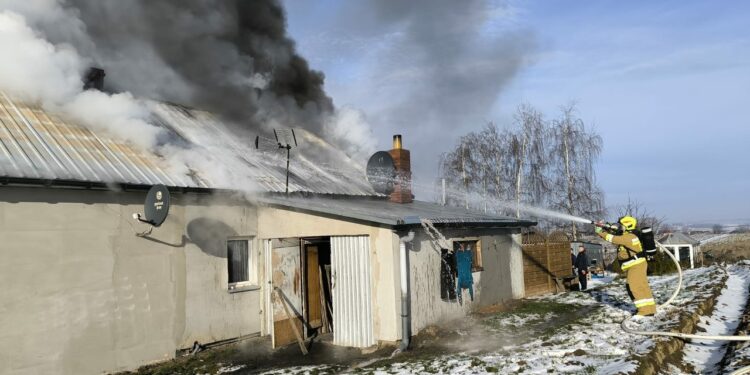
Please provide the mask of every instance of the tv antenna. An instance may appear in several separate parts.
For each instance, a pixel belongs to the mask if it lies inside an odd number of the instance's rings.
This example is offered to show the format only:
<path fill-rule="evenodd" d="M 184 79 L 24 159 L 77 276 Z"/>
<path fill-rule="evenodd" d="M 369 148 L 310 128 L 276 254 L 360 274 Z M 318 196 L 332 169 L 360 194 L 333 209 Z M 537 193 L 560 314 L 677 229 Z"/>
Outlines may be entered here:
<path fill-rule="evenodd" d="M 257 149 L 264 151 L 276 150 L 281 149 L 286 149 L 287 154 L 286 171 L 286 194 L 289 194 L 289 177 L 290 155 L 291 149 L 298 146 L 295 133 L 293 129 L 274 129 L 275 143 L 269 139 L 256 136 L 255 145 Z"/>

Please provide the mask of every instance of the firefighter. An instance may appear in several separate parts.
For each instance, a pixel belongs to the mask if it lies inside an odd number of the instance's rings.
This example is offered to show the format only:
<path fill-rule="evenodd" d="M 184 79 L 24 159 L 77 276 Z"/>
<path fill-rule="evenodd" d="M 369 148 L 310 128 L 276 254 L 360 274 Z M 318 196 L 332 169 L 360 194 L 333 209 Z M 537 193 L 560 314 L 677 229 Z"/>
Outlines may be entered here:
<path fill-rule="evenodd" d="M 633 232 L 636 229 L 637 221 L 634 217 L 628 216 L 624 216 L 618 219 L 619 230 L 615 231 L 611 229 L 604 230 L 600 225 L 595 227 L 596 233 L 605 240 L 619 246 L 617 255 L 622 271 L 626 272 L 627 276 L 627 282 L 626 287 L 629 295 L 637 309 L 637 315 L 648 316 L 654 315 L 656 311 L 656 304 L 654 300 L 653 295 L 648 283 L 647 274 L 647 261 L 639 239 Z"/>

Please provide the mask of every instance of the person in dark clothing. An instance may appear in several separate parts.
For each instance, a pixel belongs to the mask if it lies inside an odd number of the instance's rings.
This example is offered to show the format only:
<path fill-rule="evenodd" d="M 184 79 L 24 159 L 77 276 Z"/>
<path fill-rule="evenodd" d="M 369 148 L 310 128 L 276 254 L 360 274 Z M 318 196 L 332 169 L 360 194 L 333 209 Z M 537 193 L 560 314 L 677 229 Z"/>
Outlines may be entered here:
<path fill-rule="evenodd" d="M 571 253 L 570 251 L 571 259 L 572 270 L 571 274 L 575 275 L 576 274 L 576 270 L 575 261 L 576 257 L 574 253 L 574 251 L 571 247 Z"/>
<path fill-rule="evenodd" d="M 578 274 L 580 286 L 580 290 L 583 291 L 587 289 L 587 278 L 589 262 L 584 246 L 580 245 L 578 249 L 578 254 L 575 260 L 575 266 L 578 270 Z"/>

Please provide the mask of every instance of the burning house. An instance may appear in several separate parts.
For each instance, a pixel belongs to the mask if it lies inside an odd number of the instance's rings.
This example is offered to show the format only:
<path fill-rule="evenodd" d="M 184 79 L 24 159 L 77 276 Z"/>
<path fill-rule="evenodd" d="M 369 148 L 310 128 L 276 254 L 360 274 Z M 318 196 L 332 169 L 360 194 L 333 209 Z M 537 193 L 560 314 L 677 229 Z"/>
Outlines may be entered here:
<path fill-rule="evenodd" d="M 224 186 L 210 180 L 211 171 L 169 161 L 163 156 L 133 145 L 104 130 L 82 126 L 62 116 L 2 93 L 0 97 L 0 273 L 5 287 L 0 295 L 0 372 L 8 374 L 35 373 L 89 374 L 132 369 L 147 363 L 173 358 L 177 352 L 198 342 L 203 344 L 264 335 L 275 348 L 295 342 L 295 330 L 305 339 L 317 331 L 332 331 L 333 344 L 361 348 L 407 340 L 426 326 L 463 316 L 475 308 L 525 296 L 520 231 L 535 222 L 494 216 L 413 200 L 410 184 L 410 156 L 397 139 L 391 152 L 398 179 L 390 195 L 373 189 L 360 166 L 309 132 L 297 131 L 301 146 L 292 155 L 287 196 L 285 157 L 256 151 L 210 113 L 159 102 L 148 102 L 154 123 L 165 129 L 172 141 L 197 158 L 208 157 L 212 142 L 223 147 L 224 153 L 207 164 L 251 185 Z M 164 184 L 171 194 L 171 207 L 164 223 L 156 228 L 132 218 L 142 210 L 146 191 L 155 184 Z M 315 160 L 339 160 L 334 169 Z"/>

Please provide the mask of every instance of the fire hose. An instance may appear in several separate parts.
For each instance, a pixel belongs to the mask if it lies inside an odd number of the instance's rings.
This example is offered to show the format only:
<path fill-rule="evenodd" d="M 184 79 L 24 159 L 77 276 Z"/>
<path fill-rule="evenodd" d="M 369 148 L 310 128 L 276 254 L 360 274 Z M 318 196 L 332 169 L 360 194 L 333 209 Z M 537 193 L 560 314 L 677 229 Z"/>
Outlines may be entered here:
<path fill-rule="evenodd" d="M 627 322 L 633 317 L 628 317 L 621 322 L 621 327 L 625 332 L 638 335 L 651 336 L 662 336 L 686 339 L 720 341 L 750 341 L 750 336 L 735 336 L 713 335 L 701 335 L 672 332 L 650 331 L 641 331 L 632 329 L 627 326 Z M 657 241 L 656 243 L 657 247 L 671 258 L 675 264 L 678 272 L 678 282 L 677 287 L 669 299 L 657 307 L 662 308 L 669 306 L 677 297 L 682 287 L 683 277 L 682 270 L 679 262 L 673 254 Z M 736 370 L 732 375 L 750 374 L 750 366 Z"/>

